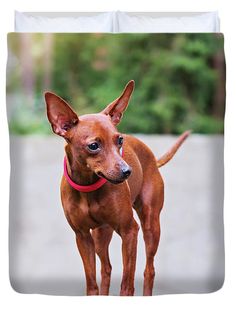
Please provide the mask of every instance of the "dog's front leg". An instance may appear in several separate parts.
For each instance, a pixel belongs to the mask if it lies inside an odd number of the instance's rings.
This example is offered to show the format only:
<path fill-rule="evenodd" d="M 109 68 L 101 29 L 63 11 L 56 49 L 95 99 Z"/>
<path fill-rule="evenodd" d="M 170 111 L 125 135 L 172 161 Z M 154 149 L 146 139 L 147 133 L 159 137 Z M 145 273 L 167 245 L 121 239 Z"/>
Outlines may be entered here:
<path fill-rule="evenodd" d="M 134 221 L 133 217 L 128 227 L 122 228 L 120 229 L 119 233 L 122 239 L 122 246 L 123 268 L 123 274 L 120 293 L 121 296 L 133 296 L 134 294 L 134 279 L 136 264 L 137 242 L 137 238 L 139 227 L 135 220 Z"/>
<path fill-rule="evenodd" d="M 96 281 L 96 270 L 95 255 L 95 251 L 94 242 L 92 237 L 89 231 L 85 233 L 80 232 L 76 233 L 76 241 L 83 263 L 86 277 L 87 289 L 87 295 L 98 295 L 99 293 L 98 287 Z"/>

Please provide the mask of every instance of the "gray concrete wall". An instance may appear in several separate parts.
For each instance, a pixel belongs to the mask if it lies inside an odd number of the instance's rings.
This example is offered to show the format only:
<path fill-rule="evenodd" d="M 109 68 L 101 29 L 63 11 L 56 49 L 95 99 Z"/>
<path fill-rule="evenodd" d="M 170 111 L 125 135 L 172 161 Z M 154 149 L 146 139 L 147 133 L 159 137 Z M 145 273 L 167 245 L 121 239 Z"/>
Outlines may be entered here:
<path fill-rule="evenodd" d="M 165 199 L 164 208 L 161 215 L 161 241 L 155 261 L 156 273 L 154 294 L 183 293 L 201 293 L 215 291 L 221 287 L 224 277 L 223 201 L 223 136 L 211 136 L 191 135 L 178 152 L 173 160 L 160 170 L 165 182 Z M 11 137 L 11 183 L 10 206 L 10 276 L 12 285 L 16 291 L 27 293 L 37 293 L 61 295 L 83 295 L 85 291 L 85 282 L 82 263 L 76 247 L 74 236 L 64 216 L 60 201 L 59 185 L 62 172 L 63 156 L 63 139 L 56 137 L 41 137 Z M 119 236 L 115 233 L 110 248 L 110 253 L 113 269 L 111 287 L 111 295 L 118 295 L 122 273 L 121 242 Z M 154 152 L 158 156 L 162 155 L 172 145 L 176 138 L 172 136 L 150 136 L 138 135 Z M 135 281 L 136 295 L 142 295 L 143 272 L 145 263 L 144 245 L 141 230 L 139 236 L 136 276 Z M 97 260 L 98 274 L 100 269 Z"/>

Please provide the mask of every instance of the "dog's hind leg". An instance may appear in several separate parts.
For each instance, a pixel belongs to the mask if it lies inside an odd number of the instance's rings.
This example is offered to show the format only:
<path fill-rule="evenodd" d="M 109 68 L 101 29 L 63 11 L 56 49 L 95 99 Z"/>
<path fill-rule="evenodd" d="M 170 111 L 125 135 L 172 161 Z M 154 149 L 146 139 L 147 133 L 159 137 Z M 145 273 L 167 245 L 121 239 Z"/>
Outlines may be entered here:
<path fill-rule="evenodd" d="M 109 257 L 109 245 L 112 237 L 113 231 L 113 229 L 108 225 L 104 225 L 98 228 L 97 228 L 92 231 L 92 235 L 95 245 L 95 251 L 99 257 L 101 262 L 101 280 L 100 291 L 100 295 L 108 295 L 109 293 L 110 281 L 111 272 L 112 268 Z"/>
<path fill-rule="evenodd" d="M 146 260 L 146 264 L 144 272 L 144 276 L 143 295 L 149 296 L 152 295 L 152 291 L 155 277 L 154 258 L 159 244 L 160 234 L 160 212 L 162 208 L 163 204 L 163 198 L 164 188 L 163 183 L 161 177 L 157 176 L 157 177 L 150 179 L 151 183 L 148 182 L 144 183 L 142 191 L 135 206 L 138 215 L 140 220 L 143 233 L 143 237 L 145 242 Z"/>
<path fill-rule="evenodd" d="M 152 292 L 154 281 L 155 276 L 154 259 L 159 244 L 160 234 L 160 230 L 159 215 L 155 216 L 154 217 L 152 213 L 150 217 L 151 221 L 152 222 L 148 221 L 149 217 L 144 220 L 142 225 L 144 241 L 145 241 L 146 257 L 146 264 L 144 274 L 143 296 L 144 295 L 152 295 Z M 151 208 L 147 206 L 142 206 L 144 210 L 148 210 Z"/>

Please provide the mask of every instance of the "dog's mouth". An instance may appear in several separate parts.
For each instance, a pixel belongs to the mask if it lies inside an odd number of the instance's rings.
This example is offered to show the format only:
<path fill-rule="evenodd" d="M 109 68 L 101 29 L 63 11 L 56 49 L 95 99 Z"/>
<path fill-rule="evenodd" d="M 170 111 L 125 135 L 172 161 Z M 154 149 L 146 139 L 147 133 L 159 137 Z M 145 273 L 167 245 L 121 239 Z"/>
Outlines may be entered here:
<path fill-rule="evenodd" d="M 98 176 L 103 178 L 110 182 L 110 183 L 115 184 L 119 184 L 125 181 L 127 178 L 117 179 L 111 179 L 107 177 L 101 172 L 100 171 L 96 173 Z"/>

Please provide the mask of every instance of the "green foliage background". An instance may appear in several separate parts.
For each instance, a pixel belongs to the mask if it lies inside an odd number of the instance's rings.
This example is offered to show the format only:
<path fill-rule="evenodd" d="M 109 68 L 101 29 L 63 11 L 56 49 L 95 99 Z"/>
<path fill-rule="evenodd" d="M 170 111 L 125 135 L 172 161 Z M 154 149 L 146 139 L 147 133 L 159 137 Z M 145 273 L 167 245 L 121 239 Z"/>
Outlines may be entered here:
<path fill-rule="evenodd" d="M 30 37 L 29 50 L 21 52 L 22 35 L 10 34 L 8 38 L 9 55 L 7 76 L 8 112 L 11 133 L 21 134 L 44 133 L 52 133 L 46 117 L 43 93 L 48 89 L 56 93 L 68 101 L 79 114 L 98 112 L 120 95 L 125 85 L 129 80 L 135 79 L 136 87 L 128 109 L 120 126 L 120 131 L 135 133 L 179 133 L 187 129 L 200 133 L 223 133 L 224 104 L 224 79 L 225 71 L 224 58 L 219 65 L 218 59 L 224 57 L 222 35 L 210 34 L 59 34 L 50 37 L 51 51 L 49 57 L 45 43 L 45 34 L 24 35 Z M 32 86 L 32 92 L 25 92 L 23 63 L 28 56 L 32 66 L 30 73 L 34 82 Z M 47 83 L 45 83 L 45 74 L 47 70 Z"/>

